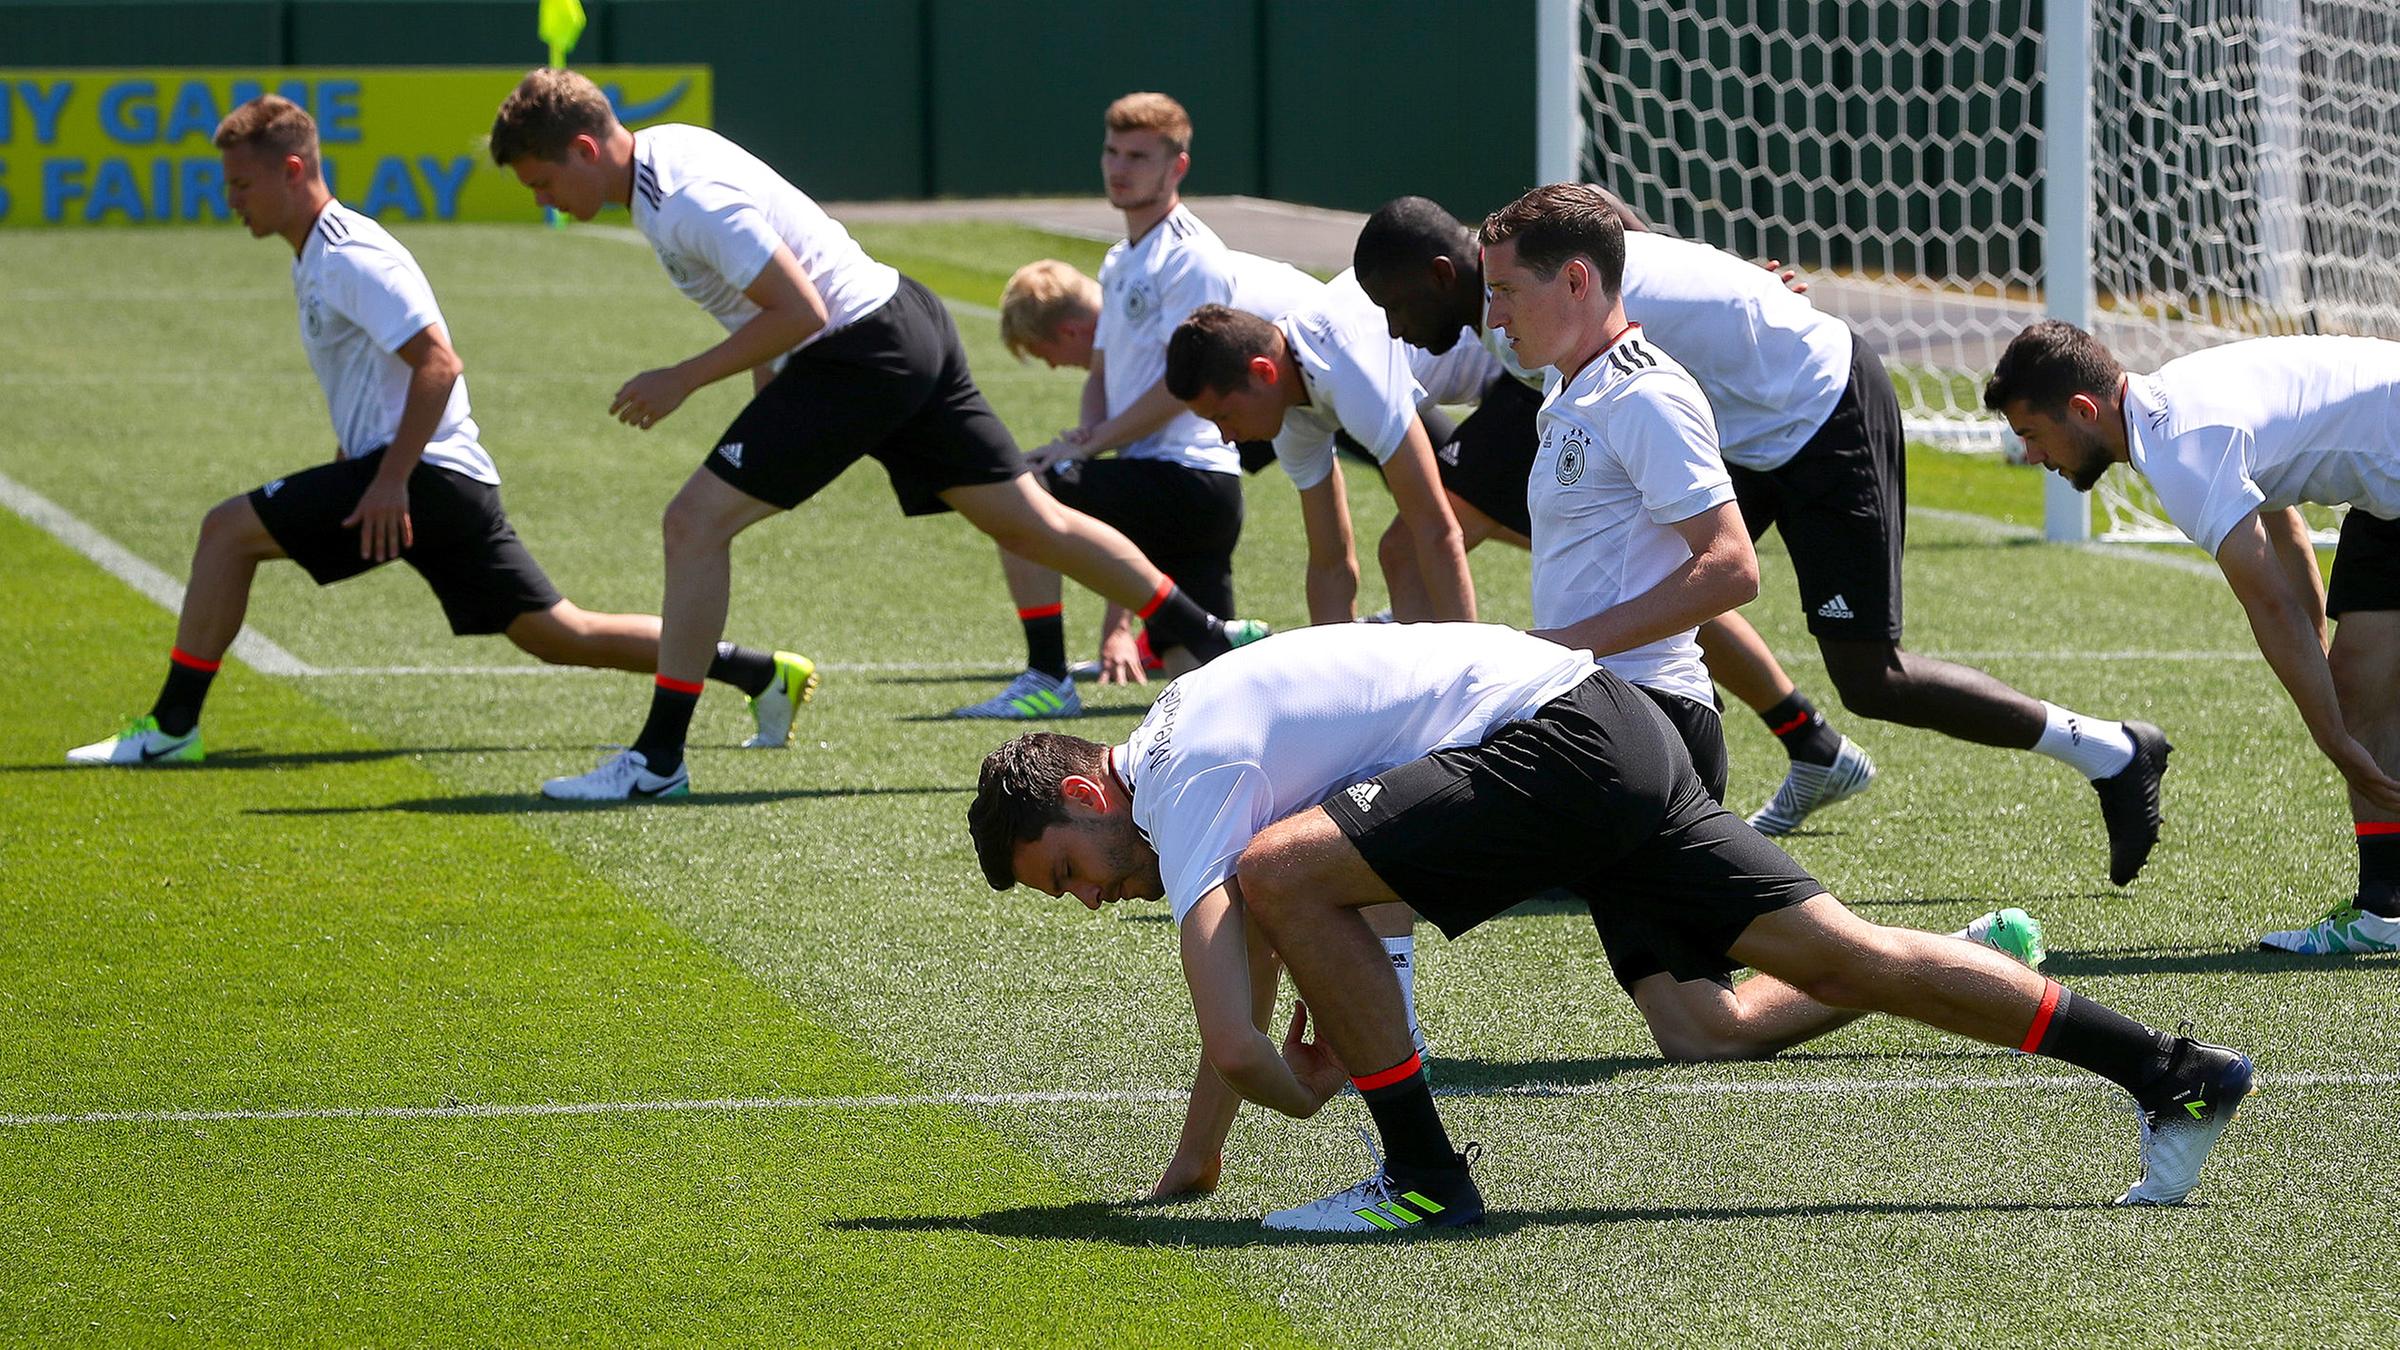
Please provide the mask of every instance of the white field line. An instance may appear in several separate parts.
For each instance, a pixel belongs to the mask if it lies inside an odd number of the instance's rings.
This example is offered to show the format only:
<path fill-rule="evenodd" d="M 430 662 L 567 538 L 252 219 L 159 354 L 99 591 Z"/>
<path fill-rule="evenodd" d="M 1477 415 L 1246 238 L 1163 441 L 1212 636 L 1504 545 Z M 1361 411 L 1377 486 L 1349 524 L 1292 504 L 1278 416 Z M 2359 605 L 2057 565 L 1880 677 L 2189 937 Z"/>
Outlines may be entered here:
<path fill-rule="evenodd" d="M 0 473 L 0 502 L 173 614 L 180 612 L 185 590 L 174 579 L 42 495 Z M 315 675 L 317 669 L 247 627 L 236 638 L 231 652 L 250 666 L 265 673 L 290 676 Z"/>
<path fill-rule="evenodd" d="M 2222 574 L 2212 564 L 2178 553 L 2171 553 L 2152 546 L 2095 542 L 2076 545 L 2079 550 L 2101 556 L 2150 565 L 2198 576 L 2217 578 Z M 2041 539 L 2042 531 L 1966 512 L 1926 507 L 1909 507 L 1910 514 L 1943 523 L 1965 526 L 1980 532 L 1998 537 L 2025 539 Z"/>
<path fill-rule="evenodd" d="M 1183 1102 L 1186 1092 L 1169 1088 L 805 1097 L 788 1096 L 699 1098 L 620 1101 L 203 1110 L 147 1110 L 0 1114 L 0 1128 L 85 1125 L 547 1118 L 656 1114 L 791 1112 L 848 1112 L 989 1107 L 1158 1105 Z M 1533 1083 L 1491 1088 L 1435 1088 L 1436 1097 L 1473 1100 L 1674 1097 L 1808 1097 L 1986 1091 L 1993 1088 L 2092 1091 L 2108 1086 L 2103 1079 L 2084 1074 L 1957 1075 L 1643 1083 Z M 2260 1089 L 2376 1088 L 2400 1085 L 2400 1073 L 2292 1073 L 2259 1076 Z"/>

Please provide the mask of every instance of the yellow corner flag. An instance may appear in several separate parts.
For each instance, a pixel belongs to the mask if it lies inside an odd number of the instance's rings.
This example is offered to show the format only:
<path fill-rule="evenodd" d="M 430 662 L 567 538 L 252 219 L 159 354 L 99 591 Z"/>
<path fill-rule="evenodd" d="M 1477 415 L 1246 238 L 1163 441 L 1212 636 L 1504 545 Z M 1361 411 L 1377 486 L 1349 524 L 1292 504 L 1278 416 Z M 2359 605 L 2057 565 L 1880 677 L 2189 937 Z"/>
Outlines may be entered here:
<path fill-rule="evenodd" d="M 581 0 L 539 0 L 538 34 L 548 46 L 550 66 L 562 69 L 586 26 L 586 17 Z"/>

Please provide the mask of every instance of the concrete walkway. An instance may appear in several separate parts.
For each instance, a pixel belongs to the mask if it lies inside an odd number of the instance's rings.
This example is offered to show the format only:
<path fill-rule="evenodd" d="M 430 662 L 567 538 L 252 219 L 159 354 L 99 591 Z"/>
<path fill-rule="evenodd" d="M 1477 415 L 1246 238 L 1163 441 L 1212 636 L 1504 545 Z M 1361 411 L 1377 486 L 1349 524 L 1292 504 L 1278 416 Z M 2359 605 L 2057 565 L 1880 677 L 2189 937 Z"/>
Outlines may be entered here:
<path fill-rule="evenodd" d="M 1234 249 L 1280 259 L 1308 269 L 1335 273 L 1349 266 L 1354 240 L 1366 217 L 1362 214 L 1241 196 L 1187 197 L 1184 203 Z M 1123 238 L 1123 216 L 1098 195 L 1075 198 L 1029 198 L 911 202 L 833 203 L 826 210 L 842 220 L 991 220 L 1011 222 L 1051 232 L 1109 242 Z"/>

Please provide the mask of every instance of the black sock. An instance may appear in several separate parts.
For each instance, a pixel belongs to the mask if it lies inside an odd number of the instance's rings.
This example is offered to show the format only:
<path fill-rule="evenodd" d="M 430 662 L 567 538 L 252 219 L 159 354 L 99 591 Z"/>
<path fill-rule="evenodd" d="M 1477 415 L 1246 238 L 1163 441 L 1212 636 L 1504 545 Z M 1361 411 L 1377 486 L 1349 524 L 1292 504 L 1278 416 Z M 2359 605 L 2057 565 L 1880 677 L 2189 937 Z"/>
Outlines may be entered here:
<path fill-rule="evenodd" d="M 756 698 L 773 684 L 776 676 L 775 658 L 772 653 L 756 649 L 745 648 L 729 642 L 719 642 L 706 678 L 732 685 L 750 698 Z"/>
<path fill-rule="evenodd" d="M 1447 1172 L 1459 1166 L 1458 1157 L 1432 1100 L 1429 1081 L 1418 1057 L 1413 1053 L 1403 1063 L 1381 1073 L 1355 1079 L 1380 1134 L 1388 1168 L 1403 1173 Z M 1372 1087 L 1365 1086 L 1403 1068 L 1409 1071 L 1401 1078 Z"/>
<path fill-rule="evenodd" d="M 1162 588 L 1162 592 L 1141 615 L 1152 637 L 1154 649 L 1163 654 L 1177 647 L 1185 648 L 1194 659 L 1204 664 L 1231 649 L 1217 616 L 1211 616 L 1170 580 Z"/>
<path fill-rule="evenodd" d="M 1025 637 L 1029 667 L 1055 680 L 1063 680 L 1067 674 L 1063 617 L 1063 605 L 1053 605 L 1017 610 Z"/>
<path fill-rule="evenodd" d="M 221 662 L 203 662 L 176 649 L 171 654 L 170 667 L 151 712 L 161 731 L 172 736 L 187 735 L 196 727 L 207 693 Z"/>
<path fill-rule="evenodd" d="M 1762 720 L 1778 739 L 1792 760 L 1821 766 L 1832 764 L 1839 754 L 1840 738 L 1820 715 L 1812 701 L 1796 688 L 1790 695 L 1771 708 L 1758 713 Z"/>
<path fill-rule="evenodd" d="M 2400 919 L 2400 829 L 2371 822 L 2358 822 L 2356 840 L 2359 852 L 2360 881 L 2357 902 L 2357 908 L 2382 917 Z"/>
<path fill-rule="evenodd" d="M 642 754 L 650 773 L 663 775 L 671 773 L 682 764 L 688 731 L 700 694 L 700 688 L 659 675 L 654 686 L 653 699 L 646 722 L 631 748 Z"/>
<path fill-rule="evenodd" d="M 2174 1039 L 2087 998 L 2076 996 L 2052 981 L 2046 988 L 2047 1021 L 2038 1013 L 2033 1031 L 2022 1048 L 2084 1068 L 2122 1086 L 2138 1099 L 2165 1076 Z"/>

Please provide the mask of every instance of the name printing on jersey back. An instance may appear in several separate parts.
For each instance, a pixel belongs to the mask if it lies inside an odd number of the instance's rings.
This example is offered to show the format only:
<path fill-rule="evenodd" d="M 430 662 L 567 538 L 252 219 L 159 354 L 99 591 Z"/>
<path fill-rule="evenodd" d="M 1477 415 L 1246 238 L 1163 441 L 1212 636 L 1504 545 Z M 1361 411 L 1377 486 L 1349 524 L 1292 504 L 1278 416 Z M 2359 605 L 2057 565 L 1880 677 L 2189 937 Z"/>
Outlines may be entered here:
<path fill-rule="evenodd" d="M 1155 703 L 1145 721 L 1155 725 L 1155 733 L 1143 754 L 1143 766 L 1145 774 L 1155 771 L 1163 759 L 1171 753 L 1175 722 L 1182 699 L 1182 687 L 1178 684 L 1170 684 Z"/>

